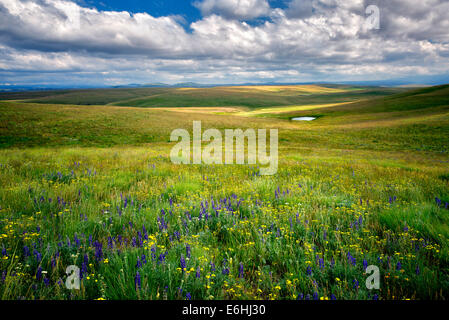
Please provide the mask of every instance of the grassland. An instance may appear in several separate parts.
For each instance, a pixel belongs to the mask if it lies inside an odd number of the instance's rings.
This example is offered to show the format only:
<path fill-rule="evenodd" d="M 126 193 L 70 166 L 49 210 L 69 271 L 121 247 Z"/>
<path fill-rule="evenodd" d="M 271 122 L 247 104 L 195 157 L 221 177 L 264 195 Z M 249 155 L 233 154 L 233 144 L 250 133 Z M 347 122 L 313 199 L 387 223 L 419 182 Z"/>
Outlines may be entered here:
<path fill-rule="evenodd" d="M 447 299 L 449 294 L 449 101 L 448 86 L 408 90 L 400 89 L 302 86 L 298 87 L 239 87 L 196 89 L 176 89 L 158 88 L 57 92 L 35 96 L 17 95 L 0 103 L 0 298 L 5 299 L 384 299 Z M 280 161 L 277 176 L 260 177 L 257 166 L 241 165 L 174 165 L 170 160 L 170 132 L 176 128 L 192 129 L 192 120 L 201 120 L 204 128 L 278 128 Z M 80 291 L 65 288 L 65 270 L 68 265 L 78 265 L 82 275 Z M 380 290 L 368 290 L 365 285 L 367 265 L 377 265 L 381 272 Z M 308 123 L 290 121 L 290 117 L 316 115 L 318 120 Z"/>
<path fill-rule="evenodd" d="M 330 103 L 345 102 L 384 96 L 405 91 L 406 89 L 394 88 L 361 87 L 304 85 L 302 86 L 267 86 L 249 87 L 245 86 L 200 88 L 132 88 L 89 90 L 78 90 L 20 93 L 8 93 L 0 94 L 0 100 L 5 99 L 23 100 L 36 103 L 82 105 L 108 105 L 151 108 L 170 107 L 243 107 L 253 109 L 264 107 Z"/>

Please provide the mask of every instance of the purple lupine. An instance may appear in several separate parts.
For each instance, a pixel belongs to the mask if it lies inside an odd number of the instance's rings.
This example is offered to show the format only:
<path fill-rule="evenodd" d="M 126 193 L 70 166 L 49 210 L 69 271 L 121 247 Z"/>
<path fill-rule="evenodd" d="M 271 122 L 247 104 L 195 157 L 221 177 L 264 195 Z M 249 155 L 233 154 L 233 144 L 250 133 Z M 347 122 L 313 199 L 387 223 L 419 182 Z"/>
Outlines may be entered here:
<path fill-rule="evenodd" d="M 141 257 L 141 261 L 144 265 L 145 264 L 147 263 L 146 256 L 144 253 Z"/>
<path fill-rule="evenodd" d="M 139 272 L 137 271 L 135 278 L 135 285 L 136 289 L 140 289 L 141 287 L 141 277 Z"/>
<path fill-rule="evenodd" d="M 113 242 L 112 237 L 109 236 L 108 239 L 108 249 L 111 249 L 109 250 L 113 249 Z"/>
<path fill-rule="evenodd" d="M 142 265 L 138 257 L 137 259 L 136 268 L 138 269 L 142 267 Z"/>
<path fill-rule="evenodd" d="M 401 262 L 398 262 L 396 266 L 396 270 L 399 271 L 400 271 L 402 266 L 401 267 Z"/>
<path fill-rule="evenodd" d="M 368 268 L 368 263 L 366 259 L 364 259 L 363 262 L 363 268 L 366 272 L 367 266 Z"/>
<path fill-rule="evenodd" d="M 35 248 L 34 253 L 35 257 L 38 263 L 39 262 L 40 262 L 42 258 L 42 256 Z"/>
<path fill-rule="evenodd" d="M 358 289 L 359 287 L 359 281 L 356 279 L 354 279 L 353 282 L 353 287 L 354 289 Z"/>
<path fill-rule="evenodd" d="M 99 261 L 102 259 L 103 255 L 102 244 L 100 242 L 96 241 L 95 242 L 94 244 L 95 248 L 95 256 L 98 262 Z"/>
<path fill-rule="evenodd" d="M 415 271 L 416 275 L 419 275 L 420 274 L 420 270 L 419 265 L 417 265 Z"/>
<path fill-rule="evenodd" d="M 324 269 L 325 265 L 324 266 L 324 261 L 321 257 L 319 260 L 319 265 L 320 269 Z"/>
<path fill-rule="evenodd" d="M 161 263 L 164 263 L 165 261 L 165 257 L 166 259 L 167 252 L 160 254 L 158 260 L 159 258 L 159 262 Z"/>
<path fill-rule="evenodd" d="M 186 300 L 191 300 L 191 298 L 192 298 L 190 293 L 188 291 L 186 294 Z"/>
<path fill-rule="evenodd" d="M 184 270 L 186 267 L 186 262 L 183 256 L 184 255 L 181 255 L 180 260 L 181 269 Z"/>
<path fill-rule="evenodd" d="M 350 253 L 350 252 L 347 253 L 348 260 L 354 267 L 356 264 L 356 260 Z"/>
<path fill-rule="evenodd" d="M 186 257 L 189 258 L 191 257 L 191 249 L 189 244 L 187 244 L 186 247 Z"/>
<path fill-rule="evenodd" d="M 306 274 L 310 276 L 312 273 L 312 269 L 309 265 L 306 270 Z"/>
<path fill-rule="evenodd" d="M 153 260 L 156 260 L 157 256 L 156 255 L 156 248 L 153 244 L 153 248 L 152 246 L 151 251 L 152 252 L 151 255 Z"/>
<path fill-rule="evenodd" d="M 87 263 L 84 261 L 82 264 L 80 271 L 80 279 L 83 279 L 83 275 L 87 273 Z"/>
<path fill-rule="evenodd" d="M 243 278 L 244 276 L 244 268 L 243 263 L 240 263 L 239 268 L 239 278 Z"/>
<path fill-rule="evenodd" d="M 437 206 L 441 206 L 441 198 L 440 200 L 437 196 L 435 199 Z"/>
<path fill-rule="evenodd" d="M 42 278 L 42 268 L 40 267 L 38 267 L 36 274 L 36 279 L 39 280 Z"/>
<path fill-rule="evenodd" d="M 196 272 L 196 277 L 199 278 L 201 277 L 201 271 L 200 273 L 201 270 L 199 266 L 198 265 Z"/>
<path fill-rule="evenodd" d="M 215 264 L 212 262 L 210 263 L 211 267 L 211 272 L 215 272 L 216 268 L 215 269 Z"/>

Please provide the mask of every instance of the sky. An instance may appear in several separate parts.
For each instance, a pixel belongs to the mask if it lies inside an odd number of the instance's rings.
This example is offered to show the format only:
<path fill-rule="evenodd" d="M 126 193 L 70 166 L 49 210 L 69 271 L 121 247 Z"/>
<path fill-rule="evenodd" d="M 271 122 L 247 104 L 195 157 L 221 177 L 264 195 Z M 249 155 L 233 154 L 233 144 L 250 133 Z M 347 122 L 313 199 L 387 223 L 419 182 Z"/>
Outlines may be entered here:
<path fill-rule="evenodd" d="M 449 82 L 449 0 L 173 0 L 63 0 L 0 0 L 0 86 L 40 85 L 45 86 L 109 86 L 135 84 L 195 82 L 205 84 L 278 83 L 372 81 L 398 79 L 414 83 L 438 83 Z"/>

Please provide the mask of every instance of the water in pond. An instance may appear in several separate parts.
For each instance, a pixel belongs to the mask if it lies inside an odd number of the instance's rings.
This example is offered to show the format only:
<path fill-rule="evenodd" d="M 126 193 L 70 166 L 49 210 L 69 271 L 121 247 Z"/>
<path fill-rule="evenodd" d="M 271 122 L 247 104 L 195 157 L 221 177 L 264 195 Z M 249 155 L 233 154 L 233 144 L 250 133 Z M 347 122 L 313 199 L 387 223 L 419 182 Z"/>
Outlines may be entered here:
<path fill-rule="evenodd" d="M 316 119 L 316 117 L 295 117 L 297 118 L 292 118 L 293 121 L 312 121 Z"/>

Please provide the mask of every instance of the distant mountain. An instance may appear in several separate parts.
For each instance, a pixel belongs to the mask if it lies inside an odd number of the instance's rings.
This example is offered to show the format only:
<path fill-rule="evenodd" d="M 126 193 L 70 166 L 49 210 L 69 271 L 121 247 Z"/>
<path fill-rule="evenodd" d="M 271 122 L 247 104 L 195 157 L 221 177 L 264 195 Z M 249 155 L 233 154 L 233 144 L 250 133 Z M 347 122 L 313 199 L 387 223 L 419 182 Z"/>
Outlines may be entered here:
<path fill-rule="evenodd" d="M 203 84 L 192 82 L 186 82 L 174 84 L 169 84 L 157 82 L 144 84 L 134 83 L 110 86 L 106 85 L 56 85 L 16 85 L 12 84 L 8 85 L 0 85 L 0 92 L 33 91 L 40 91 L 72 89 L 91 89 L 114 88 L 150 88 L 154 87 L 163 88 L 180 88 L 184 87 L 199 88 L 204 88 L 222 86 L 240 86 L 263 85 L 310 85 L 314 84 L 319 85 L 331 85 L 372 86 L 395 87 L 403 86 L 414 87 L 437 85 L 449 83 L 449 74 L 439 75 L 417 76 L 410 78 L 401 78 L 381 80 L 340 81 L 326 81 L 304 82 L 295 82 L 285 83 L 269 81 L 265 82 L 251 82 L 235 84 Z"/>

